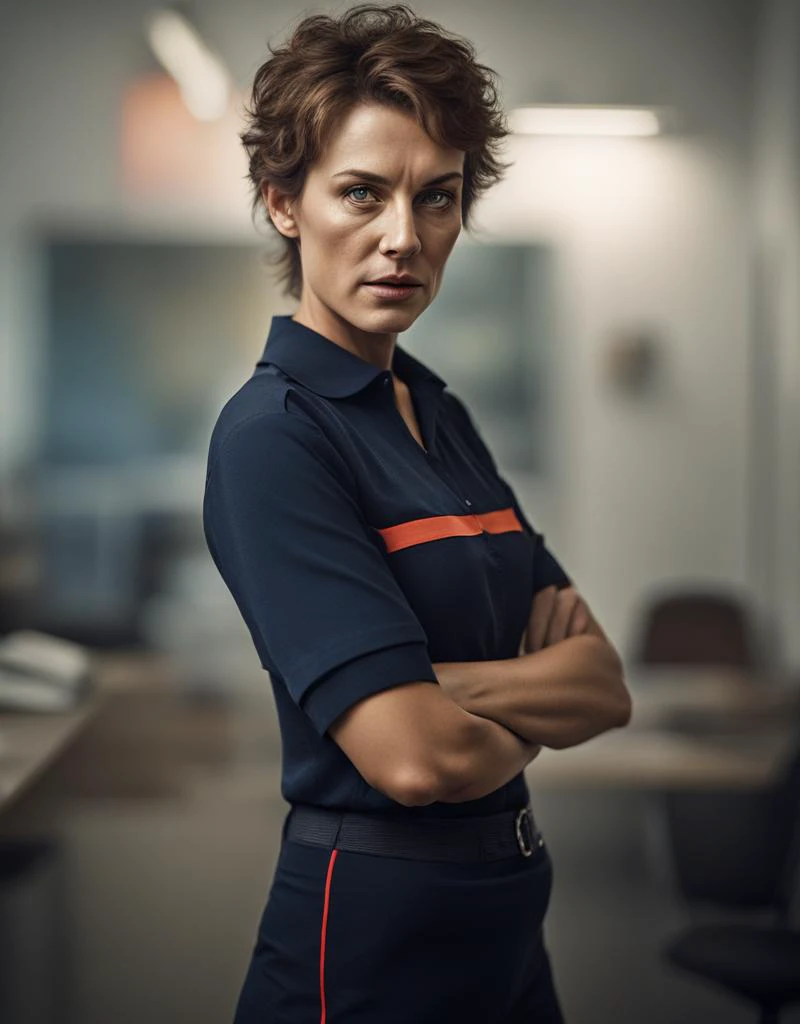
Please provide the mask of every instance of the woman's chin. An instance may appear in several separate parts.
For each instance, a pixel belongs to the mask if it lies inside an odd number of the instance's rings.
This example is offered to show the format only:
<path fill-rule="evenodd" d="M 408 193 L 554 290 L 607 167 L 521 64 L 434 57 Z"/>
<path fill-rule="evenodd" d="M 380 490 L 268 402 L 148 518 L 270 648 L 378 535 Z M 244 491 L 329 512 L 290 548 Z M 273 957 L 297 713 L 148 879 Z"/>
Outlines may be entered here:
<path fill-rule="evenodd" d="M 422 311 L 417 308 L 413 309 L 409 308 L 399 309 L 384 308 L 371 310 L 360 317 L 358 326 L 362 329 L 371 333 L 400 333 L 410 328 Z"/>

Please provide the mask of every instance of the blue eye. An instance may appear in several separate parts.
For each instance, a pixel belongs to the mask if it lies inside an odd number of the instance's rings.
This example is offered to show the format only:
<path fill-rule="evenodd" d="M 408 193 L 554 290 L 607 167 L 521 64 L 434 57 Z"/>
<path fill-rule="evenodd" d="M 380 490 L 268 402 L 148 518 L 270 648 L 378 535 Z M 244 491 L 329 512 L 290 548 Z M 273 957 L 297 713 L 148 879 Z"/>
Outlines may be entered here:
<path fill-rule="evenodd" d="M 437 210 L 447 210 L 456 202 L 456 197 L 447 190 L 428 190 L 422 194 L 423 204 Z M 365 205 L 371 196 L 375 198 L 372 189 L 366 186 L 352 186 L 345 191 L 344 196 L 358 205 Z M 433 202 L 426 201 L 433 197 Z"/>
<path fill-rule="evenodd" d="M 358 192 L 370 194 L 370 190 L 365 186 L 355 186 L 349 189 L 348 189 L 345 195 L 352 198 L 357 202 L 361 202 L 362 200 L 355 196 L 354 193 Z"/>
<path fill-rule="evenodd" d="M 449 192 L 442 190 L 434 190 L 426 193 L 426 196 L 443 197 L 444 201 L 436 204 L 430 204 L 436 206 L 437 208 L 446 209 L 455 201 L 455 197 Z"/>

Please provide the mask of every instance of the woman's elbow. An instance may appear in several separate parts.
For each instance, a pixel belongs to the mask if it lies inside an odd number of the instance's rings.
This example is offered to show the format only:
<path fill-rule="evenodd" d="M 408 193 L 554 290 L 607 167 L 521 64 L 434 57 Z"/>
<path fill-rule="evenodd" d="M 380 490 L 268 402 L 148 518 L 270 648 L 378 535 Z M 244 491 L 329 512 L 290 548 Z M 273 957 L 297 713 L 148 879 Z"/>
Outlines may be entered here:
<path fill-rule="evenodd" d="M 629 724 L 632 716 L 632 700 L 629 692 L 622 679 L 621 684 L 621 691 L 616 709 L 616 719 L 613 724 L 613 727 L 621 728 Z"/>
<path fill-rule="evenodd" d="M 602 656 L 606 659 L 605 672 L 607 683 L 607 709 L 610 721 L 609 728 L 623 727 L 630 723 L 632 715 L 632 699 L 624 678 L 624 666 L 621 658 L 615 647 L 606 640 L 597 639 L 602 646 Z"/>
<path fill-rule="evenodd" d="M 617 720 L 615 722 L 615 727 L 624 727 L 631 721 L 633 706 L 632 698 L 625 681 L 623 662 L 615 650 L 614 652 L 617 668 L 614 678 L 615 686 Z"/>
<path fill-rule="evenodd" d="M 607 686 L 595 690 L 593 697 L 582 710 L 571 718 L 560 723 L 560 733 L 556 740 L 545 744 L 556 749 L 562 749 L 580 744 L 612 729 L 622 728 L 628 725 L 632 716 L 632 699 L 624 681 L 622 674 L 616 675 L 609 674 L 606 678 Z"/>

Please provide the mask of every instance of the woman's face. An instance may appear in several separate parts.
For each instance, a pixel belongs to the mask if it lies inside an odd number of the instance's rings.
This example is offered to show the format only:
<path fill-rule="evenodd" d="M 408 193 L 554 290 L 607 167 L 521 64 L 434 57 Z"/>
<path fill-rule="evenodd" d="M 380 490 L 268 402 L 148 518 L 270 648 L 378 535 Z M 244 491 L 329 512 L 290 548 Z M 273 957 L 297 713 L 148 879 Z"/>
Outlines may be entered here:
<path fill-rule="evenodd" d="M 398 109 L 375 103 L 358 103 L 341 119 L 320 159 L 309 169 L 300 198 L 292 200 L 269 191 L 268 206 L 279 231 L 299 239 L 303 284 L 297 320 L 363 355 L 410 326 L 439 292 L 445 263 L 460 233 L 464 151 L 443 147 L 426 134 L 413 117 Z M 418 284 L 402 292 L 369 284 L 391 275 L 410 275 Z"/>

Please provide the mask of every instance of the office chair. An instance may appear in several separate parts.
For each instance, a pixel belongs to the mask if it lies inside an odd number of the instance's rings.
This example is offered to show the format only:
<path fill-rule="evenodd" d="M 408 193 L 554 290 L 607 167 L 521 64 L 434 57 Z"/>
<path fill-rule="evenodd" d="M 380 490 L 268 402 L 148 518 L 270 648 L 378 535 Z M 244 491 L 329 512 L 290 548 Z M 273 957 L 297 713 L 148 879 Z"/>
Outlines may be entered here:
<path fill-rule="evenodd" d="M 654 595 L 645 606 L 637 648 L 632 661 L 642 664 L 725 665 L 745 668 L 756 668 L 759 660 L 755 648 L 754 637 L 755 631 L 749 610 L 739 597 L 723 592 L 674 592 Z"/>
<path fill-rule="evenodd" d="M 779 779 L 769 788 L 750 792 L 671 792 L 664 794 L 667 837 L 676 884 L 693 917 L 712 906 L 717 915 L 727 914 L 720 923 L 693 923 L 665 945 L 662 953 L 671 964 L 701 977 L 759 1006 L 761 1024 L 777 1024 L 781 1010 L 800 999 L 800 930 L 789 925 L 790 907 L 800 854 L 800 738 L 798 734 L 793 753 Z"/>

